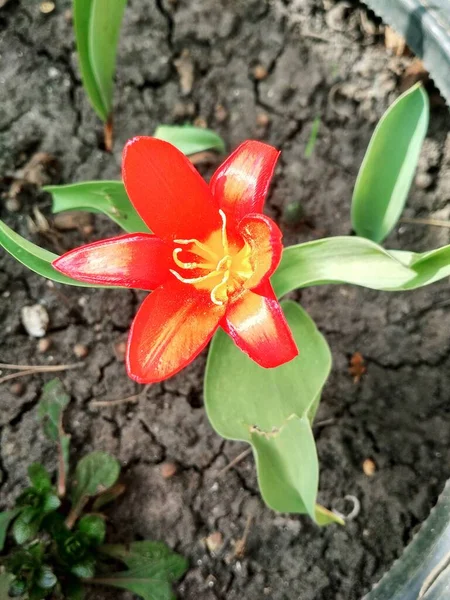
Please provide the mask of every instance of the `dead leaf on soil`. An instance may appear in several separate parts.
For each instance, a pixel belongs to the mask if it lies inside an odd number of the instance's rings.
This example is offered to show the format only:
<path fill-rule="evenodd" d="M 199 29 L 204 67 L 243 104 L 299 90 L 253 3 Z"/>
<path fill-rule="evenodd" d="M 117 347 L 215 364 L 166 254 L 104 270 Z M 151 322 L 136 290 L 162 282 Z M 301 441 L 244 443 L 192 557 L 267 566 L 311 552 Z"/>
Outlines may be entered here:
<path fill-rule="evenodd" d="M 415 58 L 411 63 L 405 70 L 401 77 L 400 86 L 400 92 L 402 93 L 409 89 L 414 85 L 419 82 L 426 82 L 429 78 L 429 74 L 425 67 L 423 63 L 419 58 Z"/>
<path fill-rule="evenodd" d="M 359 352 L 355 352 L 351 358 L 350 361 L 349 373 L 353 376 L 353 382 L 356 384 L 360 382 L 362 375 L 366 372 L 366 368 L 365 363 L 363 356 Z"/>
<path fill-rule="evenodd" d="M 386 48 L 398 57 L 407 55 L 409 52 L 405 39 L 390 27 L 388 25 L 385 29 L 385 44 Z"/>

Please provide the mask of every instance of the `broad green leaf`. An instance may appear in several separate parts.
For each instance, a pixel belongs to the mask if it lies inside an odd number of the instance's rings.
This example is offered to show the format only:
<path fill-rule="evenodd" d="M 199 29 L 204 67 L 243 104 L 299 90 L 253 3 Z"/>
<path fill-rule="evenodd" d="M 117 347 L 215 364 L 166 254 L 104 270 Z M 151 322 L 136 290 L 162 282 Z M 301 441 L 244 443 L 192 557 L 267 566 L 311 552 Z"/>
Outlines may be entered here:
<path fill-rule="evenodd" d="M 57 579 L 50 566 L 46 565 L 43 565 L 39 572 L 37 576 L 36 585 L 41 588 L 45 590 L 51 589 L 57 584 Z"/>
<path fill-rule="evenodd" d="M 7 532 L 12 520 L 19 514 L 20 508 L 9 511 L 1 512 L 0 515 L 0 552 L 3 550 L 5 543 Z M 0 590 L 1 588 L 1 582 L 0 584 Z M 1 599 L 1 593 L 0 596 Z"/>
<path fill-rule="evenodd" d="M 124 546 L 120 545 L 106 545 L 100 549 L 103 554 L 122 562 L 128 567 L 127 571 L 114 573 L 92 580 L 91 583 L 95 583 L 112 586 L 128 590 L 138 595 L 145 600 L 171 600 L 175 598 L 172 589 L 172 583 L 179 579 L 186 571 L 188 564 L 185 558 L 174 552 L 161 542 L 141 541 Z"/>
<path fill-rule="evenodd" d="M 113 486 L 116 482 L 120 473 L 120 464 L 116 459 L 105 452 L 97 451 L 89 454 L 81 459 L 76 468 L 74 478 L 75 478 L 74 487 L 72 491 L 72 502 L 74 506 L 78 505 L 81 499 L 98 495 Z"/>
<path fill-rule="evenodd" d="M 69 457 L 70 435 L 66 434 L 63 428 L 63 414 L 65 409 L 70 402 L 70 398 L 67 394 L 61 381 L 56 378 L 45 384 L 38 406 L 38 417 L 43 423 L 44 431 L 48 438 L 59 445 L 59 460 L 58 469 L 59 475 L 58 487 L 62 486 L 61 493 L 65 492 L 65 483 L 69 469 Z"/>
<path fill-rule="evenodd" d="M 87 536 L 91 540 L 93 545 L 99 545 L 104 543 L 104 541 L 106 530 L 105 522 L 103 518 L 97 515 L 92 514 L 88 514 L 81 518 L 78 524 L 78 530 Z"/>
<path fill-rule="evenodd" d="M 0 220 L 0 245 L 18 261 L 34 272 L 55 282 L 82 287 L 102 287 L 104 286 L 82 283 L 70 278 L 58 272 L 51 264 L 58 256 L 32 243 L 13 231 L 4 223 Z"/>
<path fill-rule="evenodd" d="M 316 285 L 348 283 L 378 290 L 397 291 L 412 289 L 433 283 L 450 275 L 450 246 L 420 254 L 401 251 L 388 251 L 367 239 L 355 237 L 333 237 L 284 248 L 281 263 L 272 278 L 272 283 L 279 297 L 295 289 Z"/>
<path fill-rule="evenodd" d="M 49 474 L 45 467 L 39 463 L 34 463 L 28 467 L 28 476 L 32 485 L 38 492 L 42 492 L 50 490 L 52 487 L 51 479 Z"/>
<path fill-rule="evenodd" d="M 307 424 L 313 417 L 311 409 L 315 407 L 331 368 L 331 354 L 326 341 L 306 312 L 295 303 L 288 301 L 283 303 L 284 311 L 301 354 L 290 362 L 275 369 L 263 369 L 240 351 L 223 331 L 217 331 L 210 348 L 205 375 L 205 407 L 211 424 L 218 433 L 228 439 L 247 441 L 251 444 L 257 460 L 259 483 L 262 496 L 271 507 L 279 511 L 308 512 L 313 516 L 312 502 L 317 492 L 317 459 L 310 428 Z M 282 486 L 280 495 L 274 488 Z"/>
<path fill-rule="evenodd" d="M 73 8 L 74 16 L 74 24 L 80 70 L 84 86 L 92 105 L 102 120 L 106 122 L 111 115 L 112 109 L 113 81 L 117 48 L 123 14 L 127 0 L 79 0 L 74 0 Z"/>
<path fill-rule="evenodd" d="M 419 600 L 445 600 L 449 597 L 448 593 L 450 582 L 450 479 L 435 507 L 414 538 L 402 555 L 369 594 L 363 600 Z M 447 591 L 442 595 L 442 589 Z"/>
<path fill-rule="evenodd" d="M 211 130 L 188 125 L 181 126 L 161 125 L 157 127 L 153 137 L 169 142 L 175 146 L 186 155 L 189 155 L 208 150 L 215 150 L 219 152 L 225 152 L 225 144 L 223 140 L 218 134 Z"/>
<path fill-rule="evenodd" d="M 309 419 L 306 415 L 301 418 L 293 414 L 278 428 L 265 432 L 256 427 L 251 428 L 251 439 L 256 460 L 260 489 L 265 503 L 271 508 L 280 512 L 303 513 L 308 513 L 311 518 L 315 520 L 315 502 L 318 488 L 319 468 L 315 443 Z"/>
<path fill-rule="evenodd" d="M 82 561 L 71 566 L 70 570 L 72 574 L 81 579 L 86 579 L 94 577 L 96 568 L 96 561 L 94 557 L 87 557 Z"/>
<path fill-rule="evenodd" d="M 148 228 L 137 213 L 127 195 L 124 185 L 121 181 L 92 181 L 65 185 L 46 186 L 43 189 L 53 195 L 53 213 L 57 213 L 70 210 L 82 210 L 95 213 L 102 212 L 127 232 L 150 232 Z"/>
<path fill-rule="evenodd" d="M 395 226 L 405 205 L 417 165 L 423 141 L 428 127 L 429 115 L 429 104 L 428 97 L 421 84 L 417 84 L 398 98 L 390 107 L 383 116 L 375 130 L 359 172 L 354 191 L 352 203 L 352 219 L 353 227 L 357 234 L 376 242 L 382 242 Z"/>
<path fill-rule="evenodd" d="M 37 535 L 41 521 L 41 513 L 32 508 L 25 508 L 16 519 L 14 522 L 12 531 L 14 539 L 19 546 L 29 541 Z"/>

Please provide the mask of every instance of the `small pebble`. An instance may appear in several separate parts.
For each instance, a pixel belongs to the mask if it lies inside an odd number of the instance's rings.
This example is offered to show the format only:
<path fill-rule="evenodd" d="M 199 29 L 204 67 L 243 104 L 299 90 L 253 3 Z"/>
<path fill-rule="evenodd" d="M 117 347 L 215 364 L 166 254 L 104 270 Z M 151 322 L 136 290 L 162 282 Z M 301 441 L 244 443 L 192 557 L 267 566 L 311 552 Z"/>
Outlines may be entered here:
<path fill-rule="evenodd" d="M 200 116 L 196 118 L 193 123 L 196 127 L 203 128 L 207 128 L 207 124 L 206 119 Z"/>
<path fill-rule="evenodd" d="M 39 340 L 37 347 L 39 352 L 43 353 L 47 352 L 50 348 L 52 343 L 51 339 L 47 337 L 44 337 Z"/>
<path fill-rule="evenodd" d="M 428 173 L 419 173 L 416 177 L 415 179 L 415 183 L 418 188 L 422 189 L 426 189 L 430 187 L 433 183 L 433 176 Z"/>
<path fill-rule="evenodd" d="M 223 545 L 223 537 L 220 531 L 216 531 L 211 534 L 205 539 L 205 543 L 208 549 L 211 553 L 215 553 L 221 549 Z"/>
<path fill-rule="evenodd" d="M 256 80 L 262 80 L 266 79 L 268 75 L 268 71 L 267 68 L 262 65 L 257 65 L 253 70 L 253 75 Z"/>
<path fill-rule="evenodd" d="M 127 347 L 127 343 L 123 340 L 116 342 L 114 345 L 114 352 L 116 357 L 118 361 L 123 362 L 125 361 L 126 351 Z"/>
<path fill-rule="evenodd" d="M 49 317 L 45 308 L 39 304 L 35 304 L 35 305 L 23 307 L 21 313 L 22 324 L 27 332 L 31 337 L 40 338 L 45 336 L 49 323 Z"/>
<path fill-rule="evenodd" d="M 257 126 L 262 127 L 266 127 L 269 125 L 270 121 L 270 117 L 267 113 L 263 112 L 259 112 L 256 118 L 256 122 Z"/>
<path fill-rule="evenodd" d="M 217 104 L 215 108 L 215 116 L 216 120 L 220 123 L 222 123 L 227 119 L 228 113 L 225 107 L 221 104 Z"/>
<path fill-rule="evenodd" d="M 176 464 L 172 462 L 167 462 L 162 464 L 160 468 L 161 474 L 164 479 L 169 479 L 173 477 L 177 472 L 178 468 Z"/>
<path fill-rule="evenodd" d="M 25 386 L 23 383 L 19 382 L 14 382 L 10 387 L 10 391 L 13 395 L 18 396 L 24 395 L 23 394 L 25 390 Z"/>
<path fill-rule="evenodd" d="M 5 203 L 5 205 L 6 209 L 10 212 L 17 212 L 20 210 L 21 206 L 20 202 L 17 197 L 12 197 L 14 198 L 9 198 Z"/>
<path fill-rule="evenodd" d="M 375 473 L 376 469 L 376 465 L 374 461 L 372 459 L 368 458 L 369 459 L 365 459 L 362 466 L 364 474 L 369 477 L 372 477 Z"/>
<path fill-rule="evenodd" d="M 89 354 L 89 350 L 87 346 L 83 344 L 76 344 L 73 348 L 73 352 L 77 358 L 83 359 L 84 358 Z"/>
<path fill-rule="evenodd" d="M 40 12 L 44 14 L 48 14 L 52 12 L 55 8 L 55 3 L 51 1 L 45 1 L 40 3 Z"/>

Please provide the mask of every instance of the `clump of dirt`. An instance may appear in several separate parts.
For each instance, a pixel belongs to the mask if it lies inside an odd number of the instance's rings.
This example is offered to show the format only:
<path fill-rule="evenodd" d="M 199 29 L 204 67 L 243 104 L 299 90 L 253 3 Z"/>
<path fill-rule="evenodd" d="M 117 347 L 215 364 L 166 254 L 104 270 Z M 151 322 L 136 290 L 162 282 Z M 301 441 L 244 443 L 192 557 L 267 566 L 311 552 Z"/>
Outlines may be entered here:
<path fill-rule="evenodd" d="M 128 326 L 143 295 L 132 291 L 80 289 L 48 283 L 0 253 L 0 361 L 24 364 L 54 364 L 80 361 L 76 348 L 83 347 L 85 369 L 64 373 L 62 379 L 72 398 L 66 424 L 79 455 L 95 448 L 112 452 L 122 462 L 129 491 L 111 515 L 112 539 L 126 541 L 145 537 L 164 540 L 189 558 L 191 568 L 178 590 L 178 598 L 216 600 L 269 597 L 273 600 L 358 600 L 401 553 L 418 523 L 425 518 L 450 472 L 450 361 L 448 281 L 406 294 L 387 294 L 346 286 L 327 286 L 304 290 L 297 296 L 327 337 L 334 355 L 334 370 L 324 393 L 315 431 L 321 463 L 320 502 L 346 513 L 352 509 L 345 496 L 355 496 L 362 506 L 358 515 L 344 527 L 319 529 L 303 517 L 276 514 L 264 507 L 258 492 L 253 460 L 249 457 L 221 475 L 221 470 L 246 447 L 220 439 L 209 426 L 201 403 L 204 355 L 172 380 L 149 387 L 138 402 L 103 408 L 92 401 L 126 398 L 141 390 L 125 374 L 122 349 Z M 283 225 L 286 245 L 310 240 L 323 235 L 350 235 L 350 200 L 355 178 L 374 125 L 397 94 L 412 58 L 388 54 L 379 24 L 358 3 L 304 0 L 175 0 L 129 0 L 120 48 L 115 97 L 115 144 L 112 156 L 102 150 L 102 127 L 84 96 L 76 65 L 69 0 L 61 0 L 49 15 L 39 12 L 39 3 L 9 2 L 0 10 L 0 80 L 3 94 L 0 109 L 0 169 L 1 217 L 22 234 L 58 252 L 118 231 L 100 215 L 91 223 L 63 231 L 53 228 L 49 197 L 32 184 L 8 206 L 11 188 L 37 151 L 53 157 L 60 168 L 50 173 L 53 183 L 120 178 L 121 146 L 134 134 L 151 134 L 158 123 L 202 122 L 222 134 L 230 149 L 246 138 L 264 139 L 283 151 L 267 209 Z M 36 404 L 46 375 L 21 379 L 23 386 L 1 385 L 1 503 L 6 506 L 24 485 L 27 464 L 36 459 L 53 468 L 55 455 L 36 423 Z M 450 146 L 448 109 L 438 105 L 433 108 L 430 128 L 405 216 L 450 218 Z M 387 242 L 389 247 L 421 251 L 449 243 L 449 229 L 400 224 Z M 42 303 L 50 318 L 46 345 L 27 335 L 21 321 L 21 308 Z M 304 156 L 314 118 L 320 117 L 319 138 L 310 159 Z M 366 369 L 356 383 L 348 368 L 356 351 L 362 355 Z M 283 223 L 282 216 L 293 202 L 305 217 L 296 225 Z M 37 210 L 50 222 L 50 234 L 29 226 Z M 235 556 L 235 547 L 252 517 L 244 557 Z M 119 598 L 118 593 L 92 590 L 91 599 Z M 171 477 L 164 475 L 167 462 L 177 466 Z"/>

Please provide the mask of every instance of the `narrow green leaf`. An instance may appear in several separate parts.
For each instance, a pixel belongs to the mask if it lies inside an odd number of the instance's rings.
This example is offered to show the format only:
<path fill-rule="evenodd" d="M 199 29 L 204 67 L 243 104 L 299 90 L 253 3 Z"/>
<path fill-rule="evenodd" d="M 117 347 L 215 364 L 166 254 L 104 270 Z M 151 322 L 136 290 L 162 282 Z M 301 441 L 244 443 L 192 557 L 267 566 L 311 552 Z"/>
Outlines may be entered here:
<path fill-rule="evenodd" d="M 174 145 L 182 152 L 187 155 L 193 154 L 207 150 L 214 150 L 218 152 L 225 152 L 225 144 L 223 140 L 218 134 L 211 130 L 188 125 L 181 126 L 161 125 L 157 127 L 153 137 L 169 142 Z"/>
<path fill-rule="evenodd" d="M 375 130 L 359 172 L 354 191 L 352 203 L 352 219 L 353 227 L 357 234 L 379 243 L 385 239 L 395 226 L 401 214 L 408 195 L 417 165 L 423 141 L 428 127 L 429 115 L 429 104 L 428 97 L 421 84 L 417 84 L 397 99 L 385 113 Z"/>
<path fill-rule="evenodd" d="M 58 487 L 62 486 L 65 490 L 65 483 L 69 470 L 69 459 L 70 435 L 66 434 L 63 428 L 63 413 L 70 401 L 70 397 L 66 393 L 62 382 L 56 378 L 45 384 L 38 406 L 38 417 L 43 423 L 45 433 L 50 440 L 59 444 L 59 449 L 60 455 L 58 469 L 59 473 L 58 482 Z M 59 491 L 64 492 L 61 488 Z"/>
<path fill-rule="evenodd" d="M 321 117 L 316 117 L 313 122 L 311 127 L 311 131 L 309 139 L 305 149 L 305 158 L 309 158 L 312 156 L 317 140 L 319 130 L 321 122 Z"/>
<path fill-rule="evenodd" d="M 402 251 L 389 251 L 366 239 L 355 237 L 332 237 L 285 248 L 280 265 L 272 278 L 272 283 L 279 297 L 295 289 L 317 285 L 347 283 L 378 290 L 397 291 L 413 289 L 433 283 L 450 275 L 450 245 L 428 252 L 420 254 Z"/>
<path fill-rule="evenodd" d="M 74 506 L 78 505 L 81 499 L 98 495 L 113 486 L 116 482 L 120 473 L 120 464 L 116 459 L 105 452 L 97 451 L 89 454 L 81 459 L 76 468 L 74 478 L 75 478 L 74 487 L 72 491 L 72 502 Z"/>
<path fill-rule="evenodd" d="M 148 228 L 137 213 L 127 195 L 122 181 L 92 181 L 65 185 L 47 186 L 42 189 L 53 195 L 53 213 L 57 213 L 70 210 L 82 210 L 95 213 L 102 212 L 127 232 L 150 232 Z"/>
<path fill-rule="evenodd" d="M 205 377 L 205 406 L 209 420 L 216 431 L 225 438 L 246 441 L 252 445 L 257 460 L 259 483 L 262 496 L 271 507 L 278 511 L 309 512 L 314 519 L 313 504 L 317 490 L 317 459 L 308 421 L 312 418 L 311 409 L 315 405 L 331 369 L 331 354 L 326 341 L 306 312 L 295 303 L 288 301 L 283 303 L 283 308 L 301 354 L 289 363 L 275 369 L 263 369 L 241 352 L 224 332 L 218 331 L 214 337 L 209 352 Z"/>
<path fill-rule="evenodd" d="M 0 515 L 0 552 L 3 551 L 8 530 L 9 527 L 12 521 L 20 512 L 20 508 L 9 511 L 1 512 Z M 0 586 L 1 589 L 1 583 Z"/>
<path fill-rule="evenodd" d="M 94 579 L 90 583 L 102 584 L 112 586 L 131 591 L 146 600 L 171 600 L 175 598 L 172 591 L 172 584 L 184 574 L 188 565 L 186 559 L 173 551 L 162 542 L 143 541 L 132 543 L 126 546 L 118 545 L 108 545 L 101 548 L 101 552 L 106 555 L 122 562 L 128 567 L 127 571 L 115 573 Z"/>
<path fill-rule="evenodd" d="M 70 285 L 85 287 L 104 287 L 102 286 L 83 283 L 79 282 L 64 275 L 55 270 L 51 264 L 58 256 L 32 243 L 13 231 L 4 223 L 0 220 L 0 245 L 17 260 L 36 273 L 53 281 Z"/>
<path fill-rule="evenodd" d="M 344 520 L 339 516 L 322 506 L 316 503 L 315 520 L 318 525 L 323 526 L 328 525 L 332 523 L 336 523 L 341 525 L 345 525 Z"/>
<path fill-rule="evenodd" d="M 84 86 L 92 105 L 101 119 L 106 122 L 110 116 L 112 109 L 113 81 L 118 41 L 126 0 L 115 0 L 111 2 L 107 0 L 74 0 L 74 26 L 81 74 Z"/>
<path fill-rule="evenodd" d="M 256 460 L 259 484 L 264 501 L 271 508 L 280 512 L 306 513 L 315 520 L 315 502 L 318 488 L 319 468 L 315 443 L 309 419 L 306 415 L 301 418 L 293 414 L 278 428 L 265 432 L 254 426 L 251 430 L 251 438 Z"/>
<path fill-rule="evenodd" d="M 450 562 L 450 480 L 449 480 L 436 506 L 400 558 L 396 561 L 391 569 L 363 600 L 416 600 L 420 598 L 428 600 L 445 600 L 448 596 L 448 586 L 450 582 L 448 566 Z M 442 589 L 446 590 L 445 594 L 439 595 Z"/>

